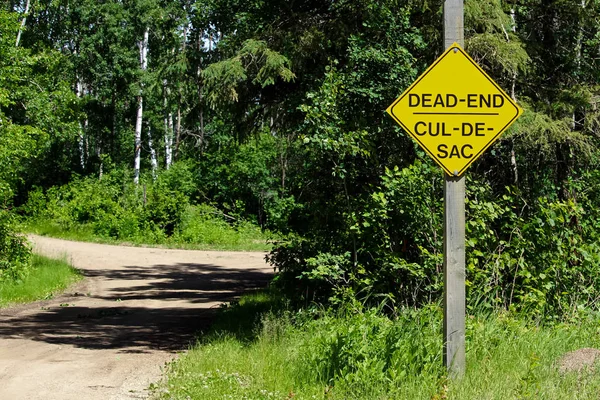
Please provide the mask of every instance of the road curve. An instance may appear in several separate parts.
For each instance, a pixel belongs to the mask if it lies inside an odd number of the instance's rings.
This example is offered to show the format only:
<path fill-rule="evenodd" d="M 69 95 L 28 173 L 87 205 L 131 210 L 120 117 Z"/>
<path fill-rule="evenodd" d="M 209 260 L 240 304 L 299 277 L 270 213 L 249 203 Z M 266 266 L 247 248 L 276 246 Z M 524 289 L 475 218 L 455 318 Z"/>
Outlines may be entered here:
<path fill-rule="evenodd" d="M 146 387 L 160 379 L 162 366 L 188 347 L 197 332 L 205 328 L 219 304 L 233 299 L 245 291 L 266 286 L 272 272 L 264 260 L 265 253 L 242 252 L 193 251 L 115 246 L 67 241 L 31 235 L 35 252 L 54 257 L 65 257 L 86 276 L 85 280 L 71 288 L 63 295 L 53 299 L 8 309 L 0 310 L 0 399 L 21 400 L 72 400 L 142 399 L 147 396 Z"/>

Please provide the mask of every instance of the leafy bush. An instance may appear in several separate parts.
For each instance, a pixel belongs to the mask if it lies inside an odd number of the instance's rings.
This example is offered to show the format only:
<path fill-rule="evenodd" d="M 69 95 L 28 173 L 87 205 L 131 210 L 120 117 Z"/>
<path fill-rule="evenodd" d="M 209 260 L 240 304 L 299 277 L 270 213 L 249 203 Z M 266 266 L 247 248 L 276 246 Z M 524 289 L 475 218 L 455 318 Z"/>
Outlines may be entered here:
<path fill-rule="evenodd" d="M 22 208 L 32 218 L 50 221 L 66 230 L 88 229 L 95 235 L 105 238 L 124 240 L 143 241 L 150 243 L 157 243 L 172 235 L 180 222 L 188 199 L 181 193 L 170 188 L 166 179 L 152 184 L 142 184 L 138 186 L 129 183 L 129 177 L 119 171 L 104 175 L 102 180 L 91 178 L 80 179 L 63 186 L 50 188 L 45 194 L 39 189 L 31 193 L 28 203 Z"/>
<path fill-rule="evenodd" d="M 29 200 L 21 209 L 35 226 L 39 226 L 43 232 L 81 232 L 86 239 L 102 238 L 108 240 L 130 241 L 135 243 L 189 245 L 199 244 L 229 248 L 267 250 L 267 236 L 256 226 L 242 219 L 228 216 L 211 205 L 190 205 L 190 198 L 194 190 L 182 176 L 189 175 L 191 167 L 185 163 L 177 167 L 179 174 L 168 171 L 154 182 L 141 183 L 138 187 L 131 183 L 129 175 L 116 171 L 105 175 L 102 180 L 87 178 L 76 180 L 64 186 L 51 188 L 45 193 L 39 188 L 30 193 Z"/>
<path fill-rule="evenodd" d="M 24 279 L 29 272 L 30 268 L 32 254 L 25 237 L 19 235 L 14 232 L 11 222 L 12 218 L 7 211 L 0 210 L 0 281 L 18 281 Z"/>
<path fill-rule="evenodd" d="M 549 318 L 576 314 L 585 307 L 596 307 L 600 292 L 600 218 L 597 193 L 584 191 L 577 201 L 542 197 L 533 202 L 526 200 L 516 188 L 507 187 L 499 195 L 486 183 L 467 181 L 466 258 L 468 301 L 470 307 L 480 307 L 514 309 Z M 347 235 L 320 242 L 316 239 L 282 242 L 269 258 L 281 271 L 278 284 L 286 288 L 295 287 L 296 293 L 313 298 L 341 303 L 352 297 L 369 297 L 376 300 L 383 296 L 400 305 L 410 306 L 429 303 L 440 299 L 443 287 L 442 177 L 437 168 L 418 162 L 409 167 L 388 169 L 366 200 L 357 201 L 354 210 L 346 213 Z M 579 182 L 577 184 L 592 187 L 589 183 Z"/>

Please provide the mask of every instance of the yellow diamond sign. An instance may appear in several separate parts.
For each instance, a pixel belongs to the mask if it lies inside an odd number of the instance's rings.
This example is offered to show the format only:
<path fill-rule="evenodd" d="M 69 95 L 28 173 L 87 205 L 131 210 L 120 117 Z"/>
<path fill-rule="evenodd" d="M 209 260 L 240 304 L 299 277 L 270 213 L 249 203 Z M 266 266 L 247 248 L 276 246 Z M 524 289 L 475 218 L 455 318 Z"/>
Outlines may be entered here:
<path fill-rule="evenodd" d="M 457 176 L 462 174 L 522 113 L 521 109 L 466 53 L 458 44 L 454 43 L 386 110 L 448 174 Z"/>

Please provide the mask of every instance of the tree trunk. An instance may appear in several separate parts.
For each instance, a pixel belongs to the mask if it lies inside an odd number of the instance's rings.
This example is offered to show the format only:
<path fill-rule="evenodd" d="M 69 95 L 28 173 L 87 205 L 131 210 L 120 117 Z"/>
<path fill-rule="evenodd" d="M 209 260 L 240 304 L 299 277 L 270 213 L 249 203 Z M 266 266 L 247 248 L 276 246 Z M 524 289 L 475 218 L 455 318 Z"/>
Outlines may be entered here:
<path fill-rule="evenodd" d="M 82 121 L 78 121 L 78 144 L 80 156 L 80 165 L 83 172 L 85 169 L 86 160 L 85 143 L 84 128 L 81 122 Z M 77 76 L 76 89 L 76 95 L 79 100 L 83 97 L 83 85 Z"/>
<path fill-rule="evenodd" d="M 204 146 L 205 136 L 205 131 L 203 109 L 204 111 L 203 102 L 203 86 L 201 73 L 202 73 L 201 67 L 199 65 L 197 73 L 197 85 L 199 113 L 199 141 L 200 153 L 202 156 Z"/>
<path fill-rule="evenodd" d="M 515 153 L 514 148 L 514 138 L 511 142 L 510 162 L 513 173 L 513 181 L 514 185 L 518 185 L 518 167 Z M 512 100 L 516 102 L 516 95 L 515 90 L 516 86 L 517 72 L 515 68 L 512 75 L 511 90 L 511 96 Z M 513 7 L 510 11 L 511 23 L 511 31 L 516 34 L 516 25 L 515 10 Z M 510 41 L 508 34 L 506 32 L 507 41 Z"/>
<path fill-rule="evenodd" d="M 182 114 L 181 110 L 182 98 L 183 95 L 181 85 L 178 85 L 178 91 L 177 114 L 176 136 L 175 153 L 174 159 L 177 160 L 179 156 L 179 150 L 181 139 L 181 124 Z M 184 25 L 183 30 L 182 45 L 181 47 L 183 56 L 185 57 L 187 46 L 188 27 Z"/>
<path fill-rule="evenodd" d="M 19 45 L 22 32 L 24 29 L 26 24 L 26 20 L 30 9 L 30 0 L 27 0 L 23 18 L 20 25 L 17 35 L 16 42 L 16 47 L 20 46 Z"/>
<path fill-rule="evenodd" d="M 140 172 L 141 158 L 141 133 L 143 118 L 143 98 L 141 94 L 137 98 L 137 103 L 138 103 L 136 120 L 135 135 L 135 145 L 134 168 L 134 183 L 137 184 L 139 183 Z"/>
<path fill-rule="evenodd" d="M 148 143 L 151 155 L 151 164 L 153 180 L 155 181 L 157 177 L 158 162 L 157 157 L 156 151 L 155 151 L 152 139 L 151 130 L 152 129 L 148 128 Z"/>
<path fill-rule="evenodd" d="M 171 165 L 172 161 L 172 153 L 173 131 L 172 115 L 169 109 L 169 104 L 168 99 L 169 91 L 168 86 L 166 78 L 163 82 L 163 96 L 164 118 L 164 132 L 165 154 L 165 169 L 169 169 Z"/>
<path fill-rule="evenodd" d="M 99 140 L 96 147 L 96 154 L 100 164 L 99 165 L 99 180 L 101 180 L 103 176 L 103 165 L 102 148 L 102 144 L 100 140 Z"/>
<path fill-rule="evenodd" d="M 143 101 L 142 88 L 140 88 L 140 93 L 137 99 L 137 104 L 138 102 L 135 130 L 135 146 L 134 169 L 134 183 L 137 184 L 139 183 L 141 157 L 141 138 L 143 118 Z M 142 71 L 146 71 L 147 67 L 147 58 L 148 46 L 149 28 L 146 28 L 143 40 L 138 43 L 140 51 L 140 63 Z"/>
<path fill-rule="evenodd" d="M 175 150 L 174 159 L 176 160 L 178 159 L 180 142 L 181 138 L 181 89 L 179 89 L 179 94 L 177 108 L 177 120 L 175 132 L 176 132 L 176 137 Z"/>

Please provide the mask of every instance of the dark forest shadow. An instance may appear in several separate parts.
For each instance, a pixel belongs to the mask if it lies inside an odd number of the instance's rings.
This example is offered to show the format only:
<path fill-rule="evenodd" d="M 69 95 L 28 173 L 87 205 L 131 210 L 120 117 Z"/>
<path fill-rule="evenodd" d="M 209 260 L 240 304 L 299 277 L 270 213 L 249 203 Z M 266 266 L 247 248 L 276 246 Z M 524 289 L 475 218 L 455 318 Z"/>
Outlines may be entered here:
<path fill-rule="evenodd" d="M 158 265 L 151 267 L 129 266 L 119 270 L 104 270 L 82 271 L 86 277 L 133 282 L 129 285 L 117 286 L 100 296 L 90 295 L 87 300 L 103 300 L 98 307 L 77 307 L 77 298 L 67 300 L 75 306 L 56 307 L 30 315 L 3 318 L 0 322 L 0 338 L 24 337 L 55 344 L 65 344 L 90 349 L 120 349 L 124 352 L 137 353 L 153 350 L 163 350 L 174 351 L 186 349 L 190 343 L 195 341 L 196 334 L 207 329 L 219 308 L 219 303 L 235 300 L 243 293 L 266 287 L 272 275 L 268 270 L 225 268 L 210 264 L 179 263 L 172 265 Z M 157 300 L 157 307 L 136 306 L 137 300 L 149 301 Z M 114 301 L 114 306 L 106 307 L 106 301 Z"/>

